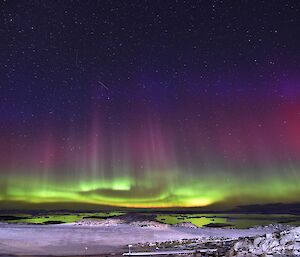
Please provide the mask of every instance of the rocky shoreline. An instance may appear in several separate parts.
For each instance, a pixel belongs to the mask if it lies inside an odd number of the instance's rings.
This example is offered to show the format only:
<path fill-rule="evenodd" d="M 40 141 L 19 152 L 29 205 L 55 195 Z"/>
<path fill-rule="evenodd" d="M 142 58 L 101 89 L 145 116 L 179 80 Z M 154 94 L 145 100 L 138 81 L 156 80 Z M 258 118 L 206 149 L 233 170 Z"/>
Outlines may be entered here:
<path fill-rule="evenodd" d="M 189 252 L 194 251 L 196 256 L 203 256 L 201 252 L 207 250 L 206 255 L 213 256 L 234 256 L 238 257 L 255 256 L 300 256 L 300 227 L 294 227 L 284 224 L 273 224 L 266 226 L 259 226 L 246 229 L 204 227 L 200 228 L 189 222 L 183 222 L 179 224 L 169 225 L 156 221 L 154 215 L 131 214 L 106 218 L 102 220 L 87 217 L 73 223 L 40 225 L 20 224 L 0 224 L 0 253 L 15 255 L 40 255 L 51 254 L 57 256 L 92 255 L 102 256 L 121 255 L 128 250 L 128 245 L 131 245 L 134 252 L 173 251 L 185 251 Z"/>
<path fill-rule="evenodd" d="M 208 256 L 246 257 L 255 257 L 278 256 L 300 256 L 300 227 L 283 230 L 284 226 L 272 225 L 265 227 L 271 227 L 277 229 L 277 231 L 263 235 L 254 237 L 241 237 L 237 239 L 222 237 L 218 238 L 208 237 L 176 240 L 161 242 L 149 242 L 132 245 L 133 248 L 136 252 L 143 251 L 149 252 L 154 251 L 195 250 L 196 254 L 198 250 L 207 250 L 211 249 L 216 250 Z"/>
<path fill-rule="evenodd" d="M 231 250 L 231 256 L 265 256 L 269 255 L 274 256 L 278 255 L 285 256 L 300 256 L 300 226 L 292 229 L 288 230 L 277 231 L 273 233 L 269 233 L 265 235 L 251 238 L 245 238 L 241 239 L 236 242 Z"/>
<path fill-rule="evenodd" d="M 195 250 L 200 249 L 214 249 L 216 250 L 212 256 L 237 256 L 235 257 L 250 256 L 254 257 L 257 256 L 300 256 L 300 227 L 292 227 L 288 225 L 280 224 L 271 224 L 267 226 L 258 226 L 247 229 L 255 231 L 260 230 L 272 231 L 272 233 L 267 233 L 263 235 L 251 237 L 235 237 L 228 238 L 223 235 L 218 238 L 214 237 L 206 237 L 175 240 L 153 242 L 139 243 L 132 245 L 132 249 L 137 252 L 142 251 L 148 252 L 153 251 Z M 84 226 L 105 226 L 103 227 L 117 226 L 121 224 L 126 224 L 137 227 L 151 227 L 157 229 L 175 228 L 177 227 L 193 229 L 199 229 L 195 225 L 189 222 L 183 222 L 178 224 L 172 225 L 163 224 L 159 222 L 152 220 L 152 217 L 147 217 L 139 215 L 133 218 L 123 217 L 116 217 L 107 219 L 102 221 L 98 221 L 89 219 L 84 219 L 75 223 L 75 225 Z M 221 236 L 222 229 L 223 228 L 218 228 Z M 236 229 L 232 229 L 233 233 Z"/>

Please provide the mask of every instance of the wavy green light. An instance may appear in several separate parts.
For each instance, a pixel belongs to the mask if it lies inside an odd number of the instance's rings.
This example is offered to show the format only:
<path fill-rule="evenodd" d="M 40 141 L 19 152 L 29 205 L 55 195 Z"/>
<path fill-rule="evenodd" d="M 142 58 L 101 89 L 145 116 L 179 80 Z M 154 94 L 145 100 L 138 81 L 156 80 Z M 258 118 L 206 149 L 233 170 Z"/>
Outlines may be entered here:
<path fill-rule="evenodd" d="M 42 181 L 40 178 L 28 176 L 25 181 L 24 177 L 6 178 L 6 191 L 1 190 L 0 199 L 7 201 L 22 201 L 30 203 L 60 203 L 67 202 L 108 205 L 112 206 L 133 207 L 199 207 L 208 206 L 214 204 L 223 203 L 227 206 L 238 204 L 264 203 L 296 201 L 300 191 L 300 185 L 299 181 L 291 176 L 287 177 L 279 176 L 271 178 L 266 176 L 262 177 L 258 180 L 249 176 L 244 178 L 231 176 L 221 172 L 213 173 L 213 175 L 207 175 L 196 179 L 192 176 L 181 176 L 182 172 L 171 171 L 173 175 L 167 179 L 162 177 L 159 181 L 154 177 L 148 177 L 136 179 L 132 176 L 114 177 L 102 179 L 69 180 L 61 180 L 49 179 Z"/>

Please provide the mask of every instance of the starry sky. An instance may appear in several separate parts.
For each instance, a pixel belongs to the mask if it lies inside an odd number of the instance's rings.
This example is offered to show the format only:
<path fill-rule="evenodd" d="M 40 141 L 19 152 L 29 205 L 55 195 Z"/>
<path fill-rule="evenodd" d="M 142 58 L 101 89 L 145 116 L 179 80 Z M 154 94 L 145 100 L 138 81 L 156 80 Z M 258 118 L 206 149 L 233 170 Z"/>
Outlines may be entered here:
<path fill-rule="evenodd" d="M 297 0 L 267 1 L 177 0 L 85 1 L 1 0 L 0 7 L 0 210 L 11 206 L 72 203 L 79 208 L 86 204 L 122 207 L 185 207 L 232 206 L 252 204 L 291 203 L 299 200 L 300 191 L 300 4 Z"/>

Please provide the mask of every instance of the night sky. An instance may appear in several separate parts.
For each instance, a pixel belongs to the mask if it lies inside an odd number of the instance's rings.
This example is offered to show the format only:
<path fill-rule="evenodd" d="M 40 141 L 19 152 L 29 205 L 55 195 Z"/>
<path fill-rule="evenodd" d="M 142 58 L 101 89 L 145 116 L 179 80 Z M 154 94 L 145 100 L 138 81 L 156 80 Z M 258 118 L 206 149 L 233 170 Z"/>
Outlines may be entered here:
<path fill-rule="evenodd" d="M 233 206 L 250 204 L 289 203 L 298 201 L 300 196 L 300 4 L 298 0 L 177 1 L 162 0 L 98 1 L 67 1 L 0 0 L 0 209 L 20 205 L 76 203 L 79 207 L 85 204 L 131 207 L 174 207 Z"/>

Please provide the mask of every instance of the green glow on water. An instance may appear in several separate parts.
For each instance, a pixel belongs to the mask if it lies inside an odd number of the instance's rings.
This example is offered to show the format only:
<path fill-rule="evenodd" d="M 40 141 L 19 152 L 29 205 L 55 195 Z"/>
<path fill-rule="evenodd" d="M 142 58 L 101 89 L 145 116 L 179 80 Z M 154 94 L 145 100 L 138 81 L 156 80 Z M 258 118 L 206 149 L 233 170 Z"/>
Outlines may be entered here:
<path fill-rule="evenodd" d="M 47 214 L 37 215 L 22 214 L 12 215 L 18 218 L 15 219 L 3 220 L 4 222 L 15 223 L 37 224 L 43 224 L 49 222 L 71 223 L 79 221 L 86 218 L 87 219 L 100 220 L 104 218 L 121 215 L 124 214 L 121 212 L 107 212 L 103 213 L 80 213 L 72 214 L 74 213 L 54 214 L 50 214 L 52 213 Z M 1 214 L 0 216 L 0 221 L 1 219 Z M 21 218 L 19 217 L 25 217 L 23 218 L 19 219 Z"/>
<path fill-rule="evenodd" d="M 237 228 L 248 228 L 256 226 L 263 226 L 271 224 L 280 223 L 296 226 L 300 226 L 300 216 L 296 215 L 283 214 L 274 214 L 270 215 L 264 214 L 180 214 L 182 215 L 174 214 L 168 215 L 158 215 L 156 219 L 160 222 L 168 224 L 178 224 L 184 222 L 189 222 L 199 227 L 204 227 L 208 225 L 214 226 L 220 224 L 226 224 L 230 227 Z"/>

